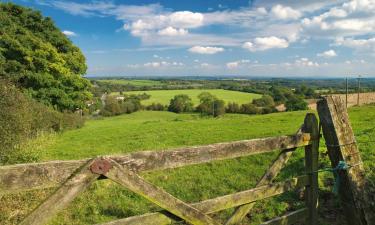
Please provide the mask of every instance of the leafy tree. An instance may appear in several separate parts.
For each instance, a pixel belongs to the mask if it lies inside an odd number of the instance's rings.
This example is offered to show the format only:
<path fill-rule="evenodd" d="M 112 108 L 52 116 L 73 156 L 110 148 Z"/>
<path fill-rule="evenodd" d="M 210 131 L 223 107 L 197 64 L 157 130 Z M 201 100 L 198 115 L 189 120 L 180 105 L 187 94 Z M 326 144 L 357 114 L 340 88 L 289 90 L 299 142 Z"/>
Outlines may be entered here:
<path fill-rule="evenodd" d="M 237 103 L 233 102 L 229 102 L 227 106 L 226 111 L 228 113 L 240 113 L 240 107 Z"/>
<path fill-rule="evenodd" d="M 170 103 L 168 107 L 168 111 L 175 112 L 175 113 L 188 112 L 193 110 L 193 104 L 191 99 L 188 95 L 182 94 L 180 95 L 178 95 L 174 96 L 174 98 L 170 100 Z"/>
<path fill-rule="evenodd" d="M 253 104 L 249 103 L 247 104 L 242 104 L 241 106 L 241 110 L 240 108 L 241 113 L 246 114 L 256 114 L 260 113 L 260 110 Z"/>
<path fill-rule="evenodd" d="M 253 102 L 254 105 L 260 107 L 273 107 L 275 105 L 274 101 L 272 97 L 268 95 L 263 95 L 262 97 L 258 99 L 254 99 Z"/>
<path fill-rule="evenodd" d="M 301 96 L 294 95 L 290 97 L 289 97 L 285 105 L 287 110 L 287 111 L 291 111 L 304 110 L 308 109 L 308 105 Z"/>
<path fill-rule="evenodd" d="M 205 114 L 209 115 L 213 115 L 214 105 L 214 101 L 218 100 L 217 99 L 215 96 L 208 92 L 203 92 L 199 94 L 198 97 L 200 101 L 200 103 L 197 107 L 197 111 L 202 113 Z"/>
<path fill-rule="evenodd" d="M 48 105 L 51 105 L 60 110 L 74 110 L 77 108 L 85 108 L 86 101 L 91 98 L 91 93 L 89 92 L 90 82 L 81 76 L 86 72 L 85 58 L 79 49 L 57 28 L 52 20 L 48 17 L 43 17 L 40 12 L 10 3 L 0 3 L 0 78 L 5 78 L 11 81 L 24 90 L 30 96 Z"/>
<path fill-rule="evenodd" d="M 214 117 L 218 117 L 225 114 L 225 102 L 222 100 L 215 100 L 213 103 L 213 115 Z"/>

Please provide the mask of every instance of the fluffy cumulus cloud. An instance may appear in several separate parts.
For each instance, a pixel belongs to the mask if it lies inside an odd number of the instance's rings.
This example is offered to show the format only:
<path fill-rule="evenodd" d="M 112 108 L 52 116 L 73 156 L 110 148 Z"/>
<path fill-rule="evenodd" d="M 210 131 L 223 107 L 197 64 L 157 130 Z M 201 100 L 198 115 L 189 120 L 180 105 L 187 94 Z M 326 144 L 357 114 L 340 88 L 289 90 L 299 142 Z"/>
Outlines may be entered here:
<path fill-rule="evenodd" d="M 374 14 L 375 8 L 375 0 L 352 0 L 343 3 L 340 5 L 333 7 L 326 11 L 322 13 L 311 18 L 303 18 L 302 23 L 303 29 L 306 34 L 315 36 L 332 38 L 334 36 L 338 36 L 345 37 L 350 36 L 374 34 L 375 32 L 375 18 Z"/>
<path fill-rule="evenodd" d="M 295 66 L 310 67 L 318 67 L 319 65 L 319 63 L 315 62 L 312 61 L 307 58 L 303 57 L 302 58 L 296 59 L 294 63 Z"/>
<path fill-rule="evenodd" d="M 287 48 L 289 45 L 288 41 L 282 38 L 280 38 L 273 36 L 269 36 L 271 37 L 258 37 L 256 38 L 252 41 L 245 42 L 242 47 L 252 52 L 260 51 L 264 51 L 269 49 L 278 48 Z"/>
<path fill-rule="evenodd" d="M 373 53 L 375 53 L 375 37 L 372 38 L 364 39 L 342 38 L 340 38 L 336 39 L 334 44 L 332 45 L 338 46 L 342 46 L 355 49 L 355 50 L 362 51 L 369 51 Z"/>
<path fill-rule="evenodd" d="M 180 62 L 175 62 L 159 61 L 156 61 L 152 62 L 148 62 L 143 64 L 144 67 L 158 68 L 165 67 L 163 68 L 168 67 L 179 67 L 184 66 L 184 63 Z"/>
<path fill-rule="evenodd" d="M 77 36 L 77 34 L 75 32 L 67 30 L 65 30 L 61 32 L 67 36 L 72 37 Z"/>
<path fill-rule="evenodd" d="M 278 4 L 274 6 L 273 6 L 271 10 L 271 14 L 278 19 L 297 19 L 301 17 L 302 15 L 302 13 L 297 10 L 294 10 L 293 8 L 285 6 Z"/>
<path fill-rule="evenodd" d="M 187 50 L 190 52 L 200 54 L 215 54 L 221 52 L 225 51 L 223 50 L 225 49 L 220 47 L 216 47 L 206 46 L 208 47 L 202 46 L 194 46 Z"/>
<path fill-rule="evenodd" d="M 318 57 L 331 58 L 337 56 L 337 54 L 334 50 L 330 49 L 332 50 L 323 51 L 325 52 L 319 53 L 317 55 Z"/>
<path fill-rule="evenodd" d="M 181 28 L 177 29 L 170 26 L 166 28 L 158 31 L 158 34 L 164 36 L 182 36 L 188 34 L 188 31 L 185 29 Z"/>

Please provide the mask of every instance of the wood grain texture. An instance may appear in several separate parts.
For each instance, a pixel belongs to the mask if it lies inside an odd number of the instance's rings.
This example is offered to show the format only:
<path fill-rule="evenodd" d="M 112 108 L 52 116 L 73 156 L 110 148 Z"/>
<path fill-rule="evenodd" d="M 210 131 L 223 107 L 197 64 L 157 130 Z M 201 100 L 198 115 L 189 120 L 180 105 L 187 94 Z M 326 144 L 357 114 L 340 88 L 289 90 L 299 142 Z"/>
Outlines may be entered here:
<path fill-rule="evenodd" d="M 197 209 L 206 214 L 208 214 L 245 204 L 274 196 L 303 187 L 308 184 L 308 176 L 301 176 L 285 181 L 272 184 L 264 185 L 248 190 L 211 199 L 196 203 L 192 203 L 191 206 Z M 164 211 L 160 212 L 150 213 L 138 216 L 135 216 L 113 221 L 101 224 L 102 225 L 132 225 L 136 224 L 151 225 L 156 224 L 160 225 L 171 224 L 176 218 L 171 217 L 171 215 Z"/>
<path fill-rule="evenodd" d="M 97 179 L 99 175 L 91 173 L 89 167 L 92 161 L 89 161 L 81 168 L 68 179 L 50 196 L 43 202 L 22 221 L 20 225 L 39 225 L 47 223 L 49 219 L 53 217 L 58 211 L 64 208 L 71 202 Z"/>
<path fill-rule="evenodd" d="M 308 146 L 305 146 L 305 171 L 308 175 L 309 183 L 310 185 L 306 186 L 305 193 L 305 198 L 307 210 L 306 225 L 314 225 L 318 224 L 318 193 L 319 189 L 318 182 L 318 173 L 315 171 L 318 171 L 319 147 L 319 127 L 317 119 L 315 115 L 316 114 L 308 113 L 305 118 L 303 131 L 311 133 L 312 144 Z"/>
<path fill-rule="evenodd" d="M 228 159 L 246 156 L 278 150 L 300 147 L 310 144 L 310 134 L 300 134 L 296 135 L 273 137 L 231 142 L 214 144 L 203 146 L 182 148 L 173 150 L 163 151 L 145 151 L 133 153 L 121 156 L 110 156 L 111 159 L 133 171 L 146 171 L 159 170 L 209 162 L 216 160 Z M 72 173 L 90 160 L 89 158 L 84 160 L 60 161 L 54 161 L 41 163 L 12 165 L 0 167 L 0 194 L 5 193 L 34 189 L 38 189 L 55 187 L 63 183 Z"/>
<path fill-rule="evenodd" d="M 335 96 L 327 96 L 318 102 L 318 111 L 323 130 L 323 134 L 327 145 L 328 153 L 333 169 L 338 165 L 339 161 L 344 161 L 349 165 L 354 165 L 347 170 L 338 171 L 338 175 L 340 178 L 339 190 L 340 200 L 345 212 L 349 224 L 366 225 L 375 225 L 375 191 L 371 184 L 366 178 L 365 172 L 362 161 L 352 128 L 349 121 L 349 117 L 343 100 Z"/>

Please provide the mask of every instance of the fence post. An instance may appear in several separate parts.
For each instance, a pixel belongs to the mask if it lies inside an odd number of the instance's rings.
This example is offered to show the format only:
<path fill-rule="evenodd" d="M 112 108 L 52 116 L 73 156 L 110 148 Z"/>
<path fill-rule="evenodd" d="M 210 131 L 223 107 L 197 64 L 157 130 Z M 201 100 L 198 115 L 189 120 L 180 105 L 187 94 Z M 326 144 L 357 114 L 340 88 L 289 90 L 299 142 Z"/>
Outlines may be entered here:
<path fill-rule="evenodd" d="M 307 213 L 306 222 L 307 225 L 316 225 L 318 220 L 318 186 L 318 173 L 316 172 L 318 169 L 319 144 L 319 128 L 316 116 L 312 113 L 308 113 L 305 118 L 303 131 L 311 135 L 312 144 L 305 147 L 305 169 L 308 176 L 309 185 L 306 186 L 305 197 L 306 201 L 306 205 L 308 209 Z"/>
<path fill-rule="evenodd" d="M 332 168 L 336 168 L 339 162 L 342 161 L 349 165 L 349 169 L 338 171 L 339 187 L 338 191 L 340 198 L 341 205 L 342 205 L 349 224 L 364 225 L 375 225 L 375 195 L 374 190 L 370 188 L 370 184 L 365 178 L 365 173 L 364 169 L 352 128 L 349 122 L 349 119 L 345 105 L 342 99 L 337 96 L 328 96 L 323 98 L 318 103 L 317 107 L 321 124 L 323 129 L 323 133 L 326 143 L 329 157 L 331 162 Z"/>

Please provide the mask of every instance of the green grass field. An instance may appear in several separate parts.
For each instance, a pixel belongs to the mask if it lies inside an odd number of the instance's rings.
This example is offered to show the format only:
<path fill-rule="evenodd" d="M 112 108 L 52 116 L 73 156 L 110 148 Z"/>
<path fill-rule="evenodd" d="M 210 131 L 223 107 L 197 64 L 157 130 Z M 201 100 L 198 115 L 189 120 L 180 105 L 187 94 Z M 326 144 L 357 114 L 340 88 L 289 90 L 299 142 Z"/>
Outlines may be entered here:
<path fill-rule="evenodd" d="M 162 85 L 163 83 L 159 81 L 155 80 L 134 80 L 116 79 L 110 79 L 106 80 L 105 79 L 101 80 L 96 80 L 99 82 L 101 82 L 115 84 L 127 85 L 140 86 L 153 86 Z"/>
<path fill-rule="evenodd" d="M 142 111 L 133 114 L 88 121 L 83 128 L 66 132 L 48 139 L 43 145 L 39 146 L 42 160 L 70 159 L 79 159 L 98 155 L 121 154 L 135 151 L 168 149 L 177 147 L 188 146 L 279 135 L 293 134 L 303 122 L 306 112 L 292 112 L 253 116 L 228 114 L 219 119 L 204 117 L 194 114 L 177 114 L 166 112 L 158 112 Z M 216 162 L 141 174 L 149 181 L 161 187 L 177 197 L 189 202 L 195 202 L 251 188 L 255 185 L 275 157 L 275 153 L 266 154 Z M 107 180 L 97 182 L 79 197 L 66 209 L 61 212 L 50 224 L 93 224 L 158 210 L 158 208 L 142 198 Z M 256 224 L 282 214 L 289 210 L 294 210 L 303 206 L 303 201 L 299 200 L 296 193 L 292 192 L 258 202 L 243 224 Z M 28 211 L 53 190 L 34 191 L 12 196 L 4 196 L 2 201 L 9 206 L 0 210 L 0 221 L 8 214 L 14 215 L 4 224 L 14 224 Z M 375 105 L 350 109 L 350 117 L 358 142 L 364 142 L 374 138 Z M 331 225 L 343 224 L 343 216 L 339 214 L 340 206 L 333 200 L 327 200 L 327 196 L 331 196 L 330 189 L 321 182 L 321 196 L 326 196 L 321 202 L 321 219 L 320 224 Z M 299 148 L 277 179 L 283 180 L 303 173 L 303 150 Z M 375 167 L 374 143 L 359 144 L 366 168 L 371 178 L 375 181 L 374 171 L 370 169 Z M 233 211 L 227 210 L 213 216 L 222 221 Z M 329 166 L 326 156 L 322 155 L 320 166 L 324 167 Z M 321 175 L 321 177 L 331 177 L 330 173 Z M 324 145 L 320 151 L 325 152 Z M 15 208 L 17 213 L 14 217 Z M 324 216 L 327 214 L 335 216 Z"/>
<path fill-rule="evenodd" d="M 152 96 L 150 99 L 141 102 L 145 105 L 149 105 L 153 103 L 160 103 L 164 105 L 168 105 L 171 99 L 176 95 L 180 94 L 184 94 L 189 95 L 195 105 L 198 105 L 199 103 L 198 95 L 203 92 L 208 92 L 225 101 L 226 103 L 231 102 L 235 102 L 239 104 L 250 103 L 253 99 L 262 97 L 261 95 L 252 93 L 248 93 L 219 89 L 188 89 L 186 90 L 163 90 L 141 91 L 137 91 L 125 92 L 128 94 L 139 94 L 146 93 Z M 112 93 L 113 95 L 117 95 L 119 93 Z"/>

